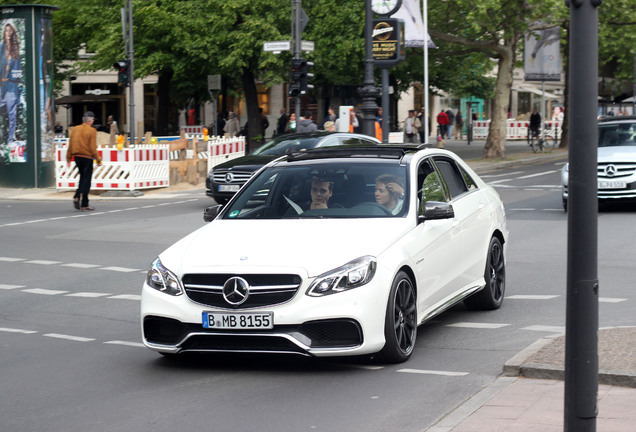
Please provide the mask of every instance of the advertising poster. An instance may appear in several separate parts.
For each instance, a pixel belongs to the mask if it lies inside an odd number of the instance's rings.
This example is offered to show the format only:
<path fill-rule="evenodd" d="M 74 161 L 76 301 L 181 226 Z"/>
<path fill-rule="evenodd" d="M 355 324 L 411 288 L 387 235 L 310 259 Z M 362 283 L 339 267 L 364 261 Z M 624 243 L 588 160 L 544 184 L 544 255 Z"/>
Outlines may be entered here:
<path fill-rule="evenodd" d="M 27 161 L 26 144 L 26 105 L 25 86 L 23 76 L 25 57 L 25 18 L 13 18 L 11 19 L 0 19 L 0 27 L 2 31 L 2 38 L 0 42 L 0 162 L 23 163 Z"/>
<path fill-rule="evenodd" d="M 40 51 L 39 61 L 40 79 L 39 83 L 40 89 L 40 110 L 41 142 L 41 162 L 55 161 L 54 142 L 54 113 L 53 84 L 52 43 L 52 29 L 51 20 L 43 18 L 39 20 L 39 53 Z"/>
<path fill-rule="evenodd" d="M 559 81 L 561 69 L 560 38 L 559 27 L 553 27 L 542 30 L 538 30 L 526 35 L 525 40 L 524 62 L 525 70 L 525 81 Z"/>

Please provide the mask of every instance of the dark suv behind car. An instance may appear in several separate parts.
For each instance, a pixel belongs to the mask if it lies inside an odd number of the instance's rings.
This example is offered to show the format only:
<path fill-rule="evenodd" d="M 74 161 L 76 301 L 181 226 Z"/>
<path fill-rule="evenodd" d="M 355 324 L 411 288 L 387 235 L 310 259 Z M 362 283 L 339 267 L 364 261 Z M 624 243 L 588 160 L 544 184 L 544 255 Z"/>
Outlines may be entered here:
<path fill-rule="evenodd" d="M 340 132 L 313 132 L 309 133 L 298 133 L 283 135 L 277 137 L 255 150 L 252 154 L 231 160 L 215 166 L 209 172 L 206 181 L 206 194 L 214 198 L 217 203 L 225 204 L 256 171 L 269 162 L 280 156 L 298 151 L 321 147 L 328 147 L 344 145 L 376 145 L 380 143 L 376 138 L 360 134 Z"/>

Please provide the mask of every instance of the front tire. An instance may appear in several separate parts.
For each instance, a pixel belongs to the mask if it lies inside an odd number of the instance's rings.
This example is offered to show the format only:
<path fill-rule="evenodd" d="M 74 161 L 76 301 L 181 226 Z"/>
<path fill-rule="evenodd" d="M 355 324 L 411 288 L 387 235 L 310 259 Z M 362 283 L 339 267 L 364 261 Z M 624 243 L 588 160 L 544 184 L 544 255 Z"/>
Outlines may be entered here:
<path fill-rule="evenodd" d="M 484 277 L 486 284 L 483 289 L 464 300 L 466 307 L 472 310 L 492 310 L 500 308 L 504 298 L 505 286 L 505 262 L 503 245 L 497 237 L 492 237 L 489 245 Z"/>
<path fill-rule="evenodd" d="M 379 355 L 382 360 L 388 363 L 402 363 L 409 359 L 413 351 L 415 345 L 417 333 L 417 308 L 415 290 L 412 280 L 405 272 L 400 271 L 396 276 L 393 282 L 387 306 L 385 318 L 385 345 Z"/>

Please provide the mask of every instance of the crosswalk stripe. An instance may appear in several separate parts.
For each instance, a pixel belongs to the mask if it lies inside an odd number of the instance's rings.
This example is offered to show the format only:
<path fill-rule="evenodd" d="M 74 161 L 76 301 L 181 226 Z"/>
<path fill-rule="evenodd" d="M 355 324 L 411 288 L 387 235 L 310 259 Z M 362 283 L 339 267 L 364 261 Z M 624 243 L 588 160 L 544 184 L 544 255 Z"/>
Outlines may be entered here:
<path fill-rule="evenodd" d="M 112 341 L 108 341 L 104 342 L 104 344 L 108 344 L 119 345 L 137 347 L 145 347 L 144 343 L 126 341 L 114 340 Z"/>
<path fill-rule="evenodd" d="M 89 338 L 74 336 L 61 334 L 53 333 L 48 333 L 50 334 L 45 334 L 42 336 L 67 340 L 82 342 L 88 342 L 96 340 L 93 338 Z"/>
<path fill-rule="evenodd" d="M 506 299 L 511 299 L 530 300 L 546 300 L 556 298 L 560 296 L 558 295 L 513 295 L 511 296 L 507 296 Z"/>
<path fill-rule="evenodd" d="M 65 294 L 69 291 L 52 290 L 37 288 L 33 288 L 29 289 L 25 289 L 21 291 L 34 294 L 49 295 L 54 295 Z"/>
<path fill-rule="evenodd" d="M 530 326 L 521 328 L 521 330 L 541 331 L 543 332 L 564 333 L 565 331 L 565 327 L 563 326 L 552 326 L 536 325 L 532 325 L 534 326 Z"/>
<path fill-rule="evenodd" d="M 14 285 L 0 284 L 0 289 L 5 290 L 10 290 L 20 288 L 24 288 L 24 286 L 18 285 Z"/>
<path fill-rule="evenodd" d="M 135 272 L 140 270 L 138 269 L 134 269 L 122 267 L 110 266 L 112 267 L 101 267 L 100 270 L 106 270 L 120 272 Z"/>
<path fill-rule="evenodd" d="M 466 322 L 457 322 L 459 323 L 448 324 L 447 327 L 469 328 L 484 329 L 495 329 L 505 327 L 511 324 L 499 323 L 488 323 Z"/>
<path fill-rule="evenodd" d="M 9 328 L 0 327 L 0 331 L 7 332 L 15 333 L 30 334 L 37 333 L 37 331 L 25 330 L 21 329 Z"/>

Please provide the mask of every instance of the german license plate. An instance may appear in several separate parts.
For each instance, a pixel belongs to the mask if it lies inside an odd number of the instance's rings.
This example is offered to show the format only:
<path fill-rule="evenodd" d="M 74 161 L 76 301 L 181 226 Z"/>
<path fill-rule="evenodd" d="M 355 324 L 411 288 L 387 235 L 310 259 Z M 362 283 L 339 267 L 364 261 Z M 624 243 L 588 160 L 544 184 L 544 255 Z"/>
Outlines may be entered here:
<path fill-rule="evenodd" d="M 204 328 L 215 329 L 273 329 L 273 312 L 251 313 L 231 313 L 209 312 L 203 312 L 202 323 Z"/>
<path fill-rule="evenodd" d="M 626 182 L 620 181 L 599 181 L 598 184 L 598 189 L 622 189 L 626 188 Z"/>
<path fill-rule="evenodd" d="M 240 190 L 240 185 L 219 185 L 218 188 L 219 192 L 238 192 L 239 188 Z"/>

